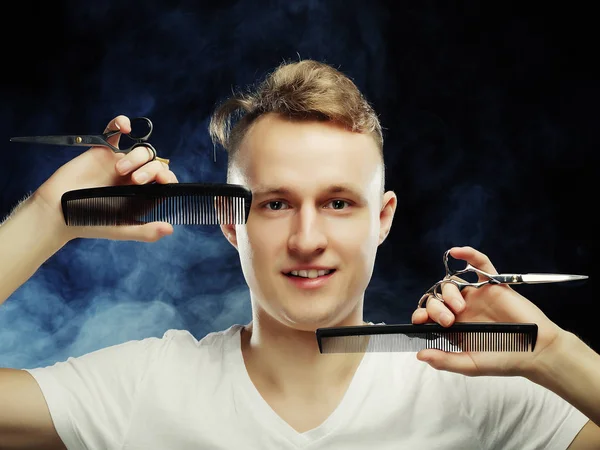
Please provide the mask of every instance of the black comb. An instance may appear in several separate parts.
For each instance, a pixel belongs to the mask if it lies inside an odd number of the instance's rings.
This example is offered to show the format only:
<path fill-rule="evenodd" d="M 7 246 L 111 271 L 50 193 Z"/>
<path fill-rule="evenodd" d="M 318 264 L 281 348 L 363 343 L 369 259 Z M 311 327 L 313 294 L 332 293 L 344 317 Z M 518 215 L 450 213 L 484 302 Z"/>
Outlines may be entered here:
<path fill-rule="evenodd" d="M 374 325 L 321 328 L 315 330 L 320 353 L 402 352 L 417 352 L 424 349 L 437 349 L 449 352 L 522 352 L 533 351 L 536 343 L 538 326 L 532 323 L 472 323 L 462 322 L 446 328 L 434 323 L 420 324 Z"/>
<path fill-rule="evenodd" d="M 64 193 L 61 200 L 65 223 L 69 226 L 137 225 L 157 221 L 167 222 L 174 225 L 187 224 L 198 225 L 243 224 L 247 221 L 253 196 L 248 189 L 240 185 L 209 183 L 172 183 L 170 184 L 161 184 L 110 186 L 75 190 Z"/>

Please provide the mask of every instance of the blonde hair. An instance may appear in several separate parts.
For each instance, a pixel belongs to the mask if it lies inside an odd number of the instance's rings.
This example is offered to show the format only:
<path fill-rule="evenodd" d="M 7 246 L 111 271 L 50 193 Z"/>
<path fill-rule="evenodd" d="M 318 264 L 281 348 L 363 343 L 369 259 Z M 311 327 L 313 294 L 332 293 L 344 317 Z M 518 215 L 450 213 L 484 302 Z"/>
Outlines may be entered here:
<path fill-rule="evenodd" d="M 217 107 L 210 120 L 209 131 L 213 144 L 222 146 L 229 154 L 229 168 L 241 142 L 254 121 L 261 116 L 268 113 L 276 113 L 293 120 L 312 120 L 333 121 L 351 131 L 370 134 L 374 138 L 383 160 L 383 141 L 382 130 L 378 117 L 352 80 L 330 65 L 312 60 L 281 64 L 254 89 L 237 93 Z"/>

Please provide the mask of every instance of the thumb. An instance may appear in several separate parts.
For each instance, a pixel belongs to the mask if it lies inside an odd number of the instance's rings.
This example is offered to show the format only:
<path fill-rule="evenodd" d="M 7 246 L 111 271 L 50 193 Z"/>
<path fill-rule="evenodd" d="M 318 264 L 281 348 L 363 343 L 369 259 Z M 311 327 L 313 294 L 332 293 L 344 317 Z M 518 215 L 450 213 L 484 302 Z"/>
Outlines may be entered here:
<path fill-rule="evenodd" d="M 125 226 L 75 227 L 74 233 L 79 237 L 84 238 L 95 238 L 124 241 L 156 242 L 163 237 L 172 234 L 174 230 L 172 225 L 166 222 L 153 222 L 141 225 Z"/>
<path fill-rule="evenodd" d="M 422 350 L 417 353 L 417 359 L 428 364 L 435 369 L 440 370 L 457 373 L 469 376 L 481 375 L 478 370 L 477 366 L 471 357 L 468 352 L 446 352 L 434 349 L 425 349 L 427 350 Z"/>

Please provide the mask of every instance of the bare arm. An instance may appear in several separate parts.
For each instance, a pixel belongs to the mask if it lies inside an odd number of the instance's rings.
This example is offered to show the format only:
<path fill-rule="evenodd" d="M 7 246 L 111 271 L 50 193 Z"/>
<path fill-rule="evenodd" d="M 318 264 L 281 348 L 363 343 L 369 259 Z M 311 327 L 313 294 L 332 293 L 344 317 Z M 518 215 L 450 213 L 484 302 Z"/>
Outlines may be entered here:
<path fill-rule="evenodd" d="M 66 448 L 56 431 L 48 408 L 43 395 L 35 379 L 27 371 L 12 369 L 0 369 L 0 449 L 62 449 Z"/>
<path fill-rule="evenodd" d="M 172 226 L 167 223 L 156 222 L 137 226 L 89 227 L 67 227 L 64 222 L 61 206 L 61 196 L 66 191 L 89 187 L 128 184 L 139 184 L 136 176 L 145 171 L 148 175 L 147 182 L 176 183 L 177 179 L 165 164 L 157 160 L 149 162 L 149 151 L 143 147 L 137 148 L 127 155 L 113 153 L 109 148 L 93 147 L 62 166 L 28 198 L 20 204 L 0 226 L 0 306 L 17 289 L 33 275 L 43 263 L 73 238 L 97 238 L 153 242 L 173 232 Z M 46 401 L 35 379 L 27 371 L 11 369 L 0 369 L 0 449 L 61 449 L 65 448 L 55 429 Z M 130 120 L 124 116 L 119 116 L 111 121 L 107 128 L 112 129 L 118 128 L 125 133 L 130 131 Z M 132 163 L 132 169 L 125 172 L 121 171 L 118 162 L 125 158 Z M 118 145 L 119 135 L 114 135 L 111 144 Z"/>
<path fill-rule="evenodd" d="M 62 226 L 52 215 L 48 214 L 45 207 L 34 194 L 21 203 L 0 226 L 0 305 L 17 289 L 35 273 L 40 266 L 66 243 L 67 239 L 62 230 Z"/>
<path fill-rule="evenodd" d="M 570 450 L 583 449 L 600 449 L 600 356 L 573 334 L 565 331 L 556 343 L 547 353 L 540 356 L 534 370 L 528 377 L 532 381 L 537 383 L 554 392 L 570 403 L 588 417 L 590 421 L 578 435 L 569 448 Z"/>
<path fill-rule="evenodd" d="M 127 184 L 139 184 L 136 177 L 142 172 L 149 174 L 146 183 L 154 182 L 163 183 L 176 183 L 177 178 L 167 165 L 157 160 L 149 162 L 149 151 L 141 146 L 127 155 L 115 153 L 106 147 L 93 147 L 61 167 L 36 190 L 34 194 L 15 208 L 13 212 L 0 226 L 0 305 L 49 258 L 70 240 L 78 238 L 98 238 L 152 242 L 172 233 L 173 229 L 170 224 L 157 222 L 138 226 L 100 227 L 67 227 L 64 222 L 61 205 L 61 195 L 70 190 L 101 186 L 107 186 Z M 124 133 L 129 133 L 131 129 L 130 119 L 125 116 L 118 116 L 109 123 L 107 130 L 119 129 Z M 124 172 L 120 169 L 118 164 L 123 158 L 132 163 L 132 168 Z M 112 145 L 118 146 L 119 133 L 110 139 Z"/>

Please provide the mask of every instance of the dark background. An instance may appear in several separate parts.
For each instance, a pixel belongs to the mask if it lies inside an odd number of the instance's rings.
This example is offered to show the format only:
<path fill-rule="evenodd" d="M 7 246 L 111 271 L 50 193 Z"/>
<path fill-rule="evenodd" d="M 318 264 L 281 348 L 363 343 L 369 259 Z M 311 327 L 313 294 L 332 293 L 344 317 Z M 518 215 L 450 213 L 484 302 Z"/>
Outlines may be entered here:
<path fill-rule="evenodd" d="M 488 254 L 499 271 L 589 274 L 588 282 L 516 287 L 561 326 L 578 334 L 598 351 L 600 342 L 593 310 L 599 298 L 592 288 L 597 276 L 597 142 L 599 89 L 597 63 L 597 32 L 591 7 L 477 2 L 412 2 L 411 6 L 385 1 L 279 1 L 264 2 L 244 1 L 198 2 L 11 2 L 4 5 L 1 117 L 0 216 L 6 217 L 14 206 L 81 149 L 8 143 L 10 136 L 99 132 L 118 114 L 150 116 L 155 126 L 152 142 L 183 182 L 224 181 L 226 157 L 221 151 L 215 164 L 206 126 L 211 112 L 235 87 L 249 85 L 284 60 L 317 59 L 333 64 L 354 79 L 380 115 L 384 130 L 388 185 L 400 198 L 392 233 L 380 249 L 372 282 L 366 296 L 366 319 L 391 323 L 407 323 L 421 293 L 444 274 L 440 256 L 452 245 L 471 245 Z M 162 335 L 169 328 L 187 328 L 197 337 L 250 320 L 249 298 L 236 253 L 215 227 L 177 226 L 174 235 L 153 244 L 82 239 L 69 244 L 52 258 L 0 308 L 0 367 L 28 368 L 48 364 L 131 339 Z"/>

